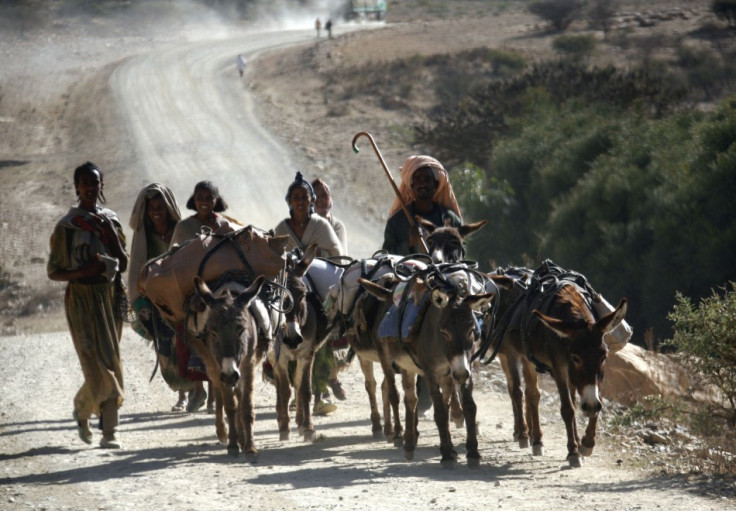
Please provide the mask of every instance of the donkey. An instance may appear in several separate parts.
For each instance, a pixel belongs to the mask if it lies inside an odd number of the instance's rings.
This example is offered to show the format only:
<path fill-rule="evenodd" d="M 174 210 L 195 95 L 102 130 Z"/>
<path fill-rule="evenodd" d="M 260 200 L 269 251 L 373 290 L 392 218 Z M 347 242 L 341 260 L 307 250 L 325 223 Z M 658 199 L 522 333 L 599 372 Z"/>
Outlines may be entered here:
<path fill-rule="evenodd" d="M 284 323 L 279 326 L 278 343 L 268 352 L 268 358 L 273 368 L 277 396 L 276 411 L 281 441 L 288 440 L 290 433 L 289 403 L 291 396 L 289 372 L 289 362 L 296 361 L 296 367 L 293 376 L 296 399 L 296 422 L 299 434 L 303 435 L 305 441 L 312 441 L 315 435 L 310 404 L 312 394 L 311 377 L 316 352 L 326 341 L 327 319 L 322 310 L 321 302 L 305 283 L 304 278 L 315 257 L 317 245 L 313 244 L 306 248 L 303 257 L 286 274 L 286 287 L 291 297 L 291 304 L 284 316 Z"/>
<path fill-rule="evenodd" d="M 264 276 L 260 276 L 248 287 L 234 280 L 225 279 L 213 292 L 201 277 L 194 277 L 195 295 L 190 306 L 196 311 L 197 334 L 188 336 L 193 348 L 203 359 L 215 394 L 216 410 L 215 420 L 217 435 L 221 443 L 227 443 L 228 454 L 236 456 L 240 447 L 247 457 L 255 457 L 258 453 L 253 441 L 253 428 L 255 417 L 253 402 L 254 370 L 267 349 L 265 343 L 259 341 L 257 325 L 249 306 L 259 293 L 265 281 Z M 227 425 L 223 416 L 223 407 L 227 418 Z"/>
<path fill-rule="evenodd" d="M 430 256 L 435 263 L 458 262 L 465 258 L 464 240 L 469 236 L 487 224 L 488 220 L 482 220 L 478 222 L 462 225 L 456 228 L 447 223 L 443 226 L 438 227 L 430 221 L 416 215 L 415 217 L 420 226 L 429 233 L 426 240 Z"/>
<path fill-rule="evenodd" d="M 385 378 L 382 385 L 383 409 L 384 422 L 382 427 L 376 397 L 376 389 L 377 385 L 374 372 L 374 363 L 380 363 L 379 353 L 371 331 L 371 326 L 375 323 L 380 305 L 376 297 L 370 294 L 362 294 L 355 300 L 351 319 L 352 326 L 347 332 L 352 352 L 358 355 L 360 366 L 363 373 L 371 410 L 370 414 L 373 436 L 376 440 L 382 436 L 389 441 L 402 437 L 403 429 L 399 418 L 398 405 L 392 409 L 390 395 L 397 392 L 395 387 L 389 388 Z M 415 219 L 429 234 L 426 240 L 430 253 L 431 260 L 436 263 L 452 263 L 461 261 L 465 256 L 464 239 L 485 225 L 487 220 L 461 226 L 457 228 L 450 226 L 437 227 L 430 221 L 416 214 Z M 451 403 L 453 419 L 457 427 L 462 427 L 464 418 L 456 392 L 453 392 Z M 377 282 L 386 274 L 386 270 L 379 270 L 372 279 Z M 426 266 L 423 258 L 416 261 L 405 261 L 406 264 Z M 363 260 L 355 267 L 371 264 L 382 264 L 371 260 Z M 394 258 L 392 264 L 402 259 L 398 256 L 388 256 Z M 393 423 L 390 417 L 393 411 Z"/>
<path fill-rule="evenodd" d="M 404 393 L 406 430 L 403 436 L 405 458 L 411 460 L 417 443 L 418 431 L 416 374 L 426 377 L 434 408 L 434 418 L 440 437 L 441 464 L 451 468 L 456 464 L 457 455 L 452 443 L 449 426 L 449 402 L 454 389 L 459 391 L 467 432 L 466 446 L 468 466 L 478 466 L 480 458 L 477 439 L 476 406 L 472 396 L 473 384 L 470 368 L 470 358 L 481 333 L 474 311 L 489 305 L 494 293 L 471 295 L 440 275 L 437 267 L 432 266 L 425 272 L 414 275 L 409 283 L 414 300 L 424 304 L 418 320 L 412 327 L 413 333 L 407 338 L 379 337 L 379 324 L 374 325 L 373 335 L 378 345 L 382 368 L 390 389 L 395 387 L 393 364 L 401 370 Z M 360 279 L 366 290 L 384 302 L 378 317 L 384 317 L 382 312 L 389 309 L 393 303 L 393 291 L 368 280 Z M 398 406 L 398 394 L 392 391 L 389 395 L 393 406 Z"/>
<path fill-rule="evenodd" d="M 598 415 L 602 407 L 599 392 L 599 385 L 603 377 L 608 350 L 604 337 L 622 322 L 627 312 L 627 301 L 624 297 L 614 311 L 596 320 L 593 310 L 584 296 L 585 292 L 577 283 L 560 279 L 550 298 L 533 289 L 524 292 L 520 299 L 514 298 L 509 323 L 501 326 L 503 332 L 497 348 L 500 361 L 506 377 L 514 415 L 514 437 L 522 448 L 528 447 L 530 434 L 533 455 L 544 455 L 539 412 L 540 393 L 537 372 L 549 372 L 554 379 L 560 395 L 562 416 L 567 432 L 568 463 L 572 467 L 582 467 L 582 456 L 589 456 L 594 448 Z M 577 395 L 581 398 L 581 410 L 589 418 L 585 433 L 581 441 L 576 422 Z M 524 377 L 525 391 L 521 387 L 521 373 Z M 528 414 L 529 428 L 524 416 L 524 407 Z"/>

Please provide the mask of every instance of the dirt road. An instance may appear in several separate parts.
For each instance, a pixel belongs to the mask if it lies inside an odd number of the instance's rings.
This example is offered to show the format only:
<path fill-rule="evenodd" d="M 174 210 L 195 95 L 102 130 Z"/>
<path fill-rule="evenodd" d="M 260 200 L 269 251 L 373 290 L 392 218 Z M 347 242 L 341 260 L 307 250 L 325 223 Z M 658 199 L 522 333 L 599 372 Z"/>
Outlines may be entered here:
<path fill-rule="evenodd" d="M 371 438 L 368 403 L 357 364 L 351 367 L 341 376 L 349 397 L 333 416 L 314 418 L 319 440 L 312 444 L 303 443 L 294 430 L 289 441 L 280 443 L 274 410 L 275 390 L 270 384 L 257 382 L 256 441 L 261 453 L 256 463 L 230 458 L 215 439 L 213 417 L 203 412 L 193 414 L 168 412 L 176 397 L 158 376 L 149 384 L 153 354 L 127 326 L 122 343 L 127 397 L 121 411 L 122 451 L 104 451 L 95 445 L 84 445 L 77 437 L 71 414 L 71 399 L 82 378 L 71 341 L 66 333 L 0 339 L 0 358 L 3 362 L 0 414 L 0 508 L 7 509 L 85 510 L 152 509 L 356 509 L 360 510 L 393 509 L 521 509 L 676 510 L 680 511 L 736 509 L 734 501 L 705 495 L 714 488 L 700 478 L 652 477 L 653 466 L 634 467 L 635 454 L 603 433 L 598 449 L 580 470 L 566 468 L 564 429 L 558 416 L 556 400 L 549 394 L 544 398 L 545 458 L 535 458 L 512 443 L 511 411 L 498 365 L 475 375 L 481 434 L 481 467 L 472 471 L 464 463 L 463 430 L 452 429 L 460 461 L 455 471 L 440 468 L 437 431 L 431 419 L 421 419 L 419 444 L 413 461 L 407 463 L 400 448 Z"/>
<path fill-rule="evenodd" d="M 230 207 L 228 213 L 243 222 L 267 229 L 272 228 L 288 214 L 288 207 L 282 199 L 297 170 L 292 147 L 267 131 L 255 116 L 252 94 L 248 85 L 248 75 L 240 80 L 235 65 L 235 57 L 241 53 L 251 62 L 263 51 L 314 40 L 313 31 L 253 32 L 233 39 L 191 43 L 134 57 L 116 68 L 109 79 L 116 101 L 134 141 L 136 154 L 140 162 L 137 190 L 153 180 L 168 184 L 181 201 L 190 196 L 194 183 L 202 179 L 210 179 L 219 186 Z M 350 234 L 351 254 L 367 257 L 380 245 L 381 226 L 369 228 L 355 217 L 345 217 Z M 132 196 L 122 204 L 133 204 L 136 197 Z M 358 28 L 345 26 L 339 33 Z"/>

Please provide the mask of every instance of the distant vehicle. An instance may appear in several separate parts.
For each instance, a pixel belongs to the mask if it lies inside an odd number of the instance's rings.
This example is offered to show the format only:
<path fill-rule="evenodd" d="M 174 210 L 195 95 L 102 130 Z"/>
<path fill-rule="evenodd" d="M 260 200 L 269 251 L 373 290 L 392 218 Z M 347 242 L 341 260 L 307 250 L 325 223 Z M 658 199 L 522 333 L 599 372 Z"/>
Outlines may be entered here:
<path fill-rule="evenodd" d="M 348 6 L 346 16 L 347 19 L 367 19 L 382 20 L 385 18 L 386 10 L 386 0 L 351 0 Z"/>

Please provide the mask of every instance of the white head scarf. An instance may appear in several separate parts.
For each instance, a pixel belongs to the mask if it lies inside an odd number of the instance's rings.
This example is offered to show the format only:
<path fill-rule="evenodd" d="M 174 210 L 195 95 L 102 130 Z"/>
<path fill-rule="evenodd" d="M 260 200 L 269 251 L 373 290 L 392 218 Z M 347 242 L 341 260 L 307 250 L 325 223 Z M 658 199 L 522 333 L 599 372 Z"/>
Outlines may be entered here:
<path fill-rule="evenodd" d="M 411 155 L 404 163 L 400 170 L 401 178 L 401 183 L 399 187 L 399 192 L 403 201 L 407 205 L 414 201 L 415 197 L 411 188 L 411 182 L 414 172 L 421 168 L 427 167 L 431 168 L 438 183 L 437 189 L 433 198 L 433 201 L 438 203 L 457 214 L 460 219 L 462 218 L 453 189 L 449 181 L 448 173 L 439 161 L 432 157 L 424 155 Z M 392 206 L 389 214 L 389 218 L 401 209 L 401 203 L 397 197 Z"/>

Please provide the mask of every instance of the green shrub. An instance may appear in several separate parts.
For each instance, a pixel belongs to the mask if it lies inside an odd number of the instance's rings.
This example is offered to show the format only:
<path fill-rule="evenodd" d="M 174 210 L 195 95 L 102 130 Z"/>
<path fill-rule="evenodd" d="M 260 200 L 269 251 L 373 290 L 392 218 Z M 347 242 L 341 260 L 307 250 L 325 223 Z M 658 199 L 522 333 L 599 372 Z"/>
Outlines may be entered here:
<path fill-rule="evenodd" d="M 736 0 L 714 0 L 712 4 L 712 9 L 716 17 L 721 20 L 725 20 L 730 27 L 736 27 Z"/>
<path fill-rule="evenodd" d="M 722 288 L 722 295 L 714 290 L 711 296 L 703 298 L 696 307 L 690 299 L 678 293 L 676 298 L 677 302 L 668 317 L 674 324 L 674 335 L 670 342 L 694 369 L 703 375 L 706 381 L 714 385 L 722 393 L 722 400 L 719 409 L 714 411 L 715 415 L 722 417 L 732 428 L 736 428 L 736 282 L 730 282 L 728 287 Z"/>
<path fill-rule="evenodd" d="M 562 35 L 555 38 L 552 43 L 554 50 L 561 54 L 568 56 L 574 60 L 580 60 L 592 54 L 596 48 L 596 38 L 592 35 Z"/>

